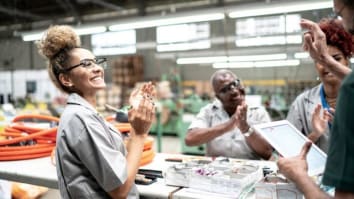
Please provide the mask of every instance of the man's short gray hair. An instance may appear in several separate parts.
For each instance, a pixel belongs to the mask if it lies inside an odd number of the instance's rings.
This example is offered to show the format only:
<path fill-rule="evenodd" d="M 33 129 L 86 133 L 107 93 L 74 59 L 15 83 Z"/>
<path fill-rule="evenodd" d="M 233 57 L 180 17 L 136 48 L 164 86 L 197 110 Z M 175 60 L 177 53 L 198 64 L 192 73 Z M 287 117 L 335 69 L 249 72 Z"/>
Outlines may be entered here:
<path fill-rule="evenodd" d="M 236 78 L 236 76 L 232 71 L 225 69 L 219 69 L 221 70 L 216 70 L 218 71 L 214 72 L 210 79 L 210 82 L 212 86 L 214 91 L 215 91 L 215 85 L 218 77 L 222 75 L 229 74 L 234 77 Z"/>

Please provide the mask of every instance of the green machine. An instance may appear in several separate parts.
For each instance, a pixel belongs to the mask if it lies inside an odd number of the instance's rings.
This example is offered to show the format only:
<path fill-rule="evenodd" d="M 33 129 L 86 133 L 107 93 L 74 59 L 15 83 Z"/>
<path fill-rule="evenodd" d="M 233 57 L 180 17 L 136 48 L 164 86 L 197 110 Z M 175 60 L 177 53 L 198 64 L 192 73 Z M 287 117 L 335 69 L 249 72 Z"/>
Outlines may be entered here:
<path fill-rule="evenodd" d="M 178 66 L 171 68 L 171 71 L 167 74 L 162 75 L 161 81 L 168 81 L 173 96 L 168 95 L 163 95 L 156 105 L 158 108 L 156 115 L 156 122 L 152 126 L 150 132 L 157 135 L 157 139 L 158 149 L 161 153 L 161 140 L 162 136 L 167 135 L 175 135 L 179 137 L 181 145 L 182 153 L 185 154 L 205 155 L 205 146 L 189 147 L 185 145 L 184 139 L 191 121 L 184 121 L 183 117 L 185 113 L 190 113 L 194 114 L 199 112 L 200 108 L 204 105 L 203 101 L 199 96 L 195 95 L 190 96 L 186 99 L 182 99 L 181 86 L 181 79 Z"/>
<path fill-rule="evenodd" d="M 190 122 L 183 122 L 181 126 L 181 128 L 179 136 L 181 144 L 181 149 L 183 154 L 194 155 L 205 155 L 205 152 L 206 148 L 205 144 L 198 146 L 187 146 L 185 143 L 184 139 L 186 136 L 188 129 L 189 125 L 190 127 Z"/>
<path fill-rule="evenodd" d="M 172 99 L 164 99 L 157 102 L 159 107 L 157 118 L 158 121 L 154 124 L 152 126 L 150 132 L 153 134 L 158 133 L 156 132 L 161 129 L 162 135 L 179 135 L 178 131 L 180 128 L 182 121 L 183 113 L 183 109 L 178 106 L 177 102 L 176 102 Z"/>
<path fill-rule="evenodd" d="M 199 113 L 200 109 L 205 106 L 209 103 L 209 101 L 203 100 L 200 96 L 196 94 L 193 94 L 189 96 L 185 98 L 184 98 L 182 102 L 183 102 L 184 112 L 189 113 L 195 114 Z"/>
<path fill-rule="evenodd" d="M 158 151 L 161 152 L 162 145 L 161 140 L 163 135 L 176 135 L 180 138 L 181 148 L 183 154 L 199 155 L 205 155 L 205 145 L 191 147 L 186 145 L 184 139 L 186 135 L 191 122 L 191 118 L 186 121 L 183 118 L 184 112 L 182 107 L 171 100 L 163 100 L 158 102 L 157 106 L 159 107 L 156 116 L 157 119 L 155 124 L 151 128 L 150 132 L 157 135 L 157 141 Z M 168 119 L 164 118 L 167 116 L 163 116 L 164 112 L 167 108 L 169 113 Z M 189 115 L 193 118 L 195 114 L 187 113 L 184 115 Z"/>

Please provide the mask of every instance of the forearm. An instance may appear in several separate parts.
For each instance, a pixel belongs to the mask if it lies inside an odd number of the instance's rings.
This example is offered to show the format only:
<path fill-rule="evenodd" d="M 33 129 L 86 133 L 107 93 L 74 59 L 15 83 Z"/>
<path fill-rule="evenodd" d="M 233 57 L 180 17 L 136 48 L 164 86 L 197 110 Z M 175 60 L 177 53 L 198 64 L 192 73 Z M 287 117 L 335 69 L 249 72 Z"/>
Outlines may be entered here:
<path fill-rule="evenodd" d="M 328 67 L 325 67 L 336 76 L 340 79 L 343 79 L 352 71 L 350 67 L 345 66 L 339 62 L 335 60 L 332 56 L 329 55 L 325 57 L 323 61 L 324 62 L 323 65 Z"/>
<path fill-rule="evenodd" d="M 185 141 L 186 145 L 189 146 L 197 146 L 205 143 L 210 141 L 219 136 L 231 130 L 230 126 L 230 122 L 232 121 L 228 121 L 228 122 L 211 127 L 207 128 L 196 128 L 189 130 L 189 131 L 186 136 Z"/>
<path fill-rule="evenodd" d="M 297 179 L 295 183 L 296 183 L 297 187 L 304 195 L 306 199 L 329 199 L 333 198 L 331 197 L 320 189 L 309 176 L 304 176 L 302 177 Z"/>
<path fill-rule="evenodd" d="M 126 158 L 127 162 L 127 178 L 123 185 L 122 185 L 110 193 L 113 198 L 126 198 L 134 182 L 139 166 L 140 160 L 141 158 L 144 145 L 145 136 L 141 135 L 138 135 L 130 137 L 127 146 L 128 153 Z"/>
<path fill-rule="evenodd" d="M 307 136 L 314 144 L 321 136 L 322 135 L 315 132 L 312 132 Z"/>
<path fill-rule="evenodd" d="M 255 132 L 248 137 L 245 137 L 247 143 L 257 154 L 258 155 L 264 159 L 267 160 L 271 157 L 273 148 L 271 146 L 262 136 Z"/>

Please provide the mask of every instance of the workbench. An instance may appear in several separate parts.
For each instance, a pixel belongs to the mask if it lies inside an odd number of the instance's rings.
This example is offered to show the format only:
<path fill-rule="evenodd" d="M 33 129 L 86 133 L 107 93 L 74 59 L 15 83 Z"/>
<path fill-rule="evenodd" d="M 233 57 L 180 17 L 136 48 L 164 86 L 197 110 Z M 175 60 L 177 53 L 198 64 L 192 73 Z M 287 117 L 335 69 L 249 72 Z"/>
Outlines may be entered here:
<path fill-rule="evenodd" d="M 55 189 L 58 189 L 56 168 L 52 163 L 50 157 L 46 157 L 44 158 L 40 158 L 27 160 L 15 161 L 4 161 L 0 162 L 0 179 L 37 185 Z M 140 195 L 145 198 L 205 198 L 207 197 L 200 192 L 196 192 L 191 189 L 165 185 L 164 179 L 158 178 L 157 181 L 149 185 L 137 185 Z M 184 158 L 188 156 L 177 154 L 171 154 L 157 153 L 152 163 L 140 168 L 143 169 L 148 169 L 165 171 L 170 166 L 177 163 L 173 162 L 168 162 L 164 160 L 167 158 Z M 273 162 L 259 161 L 263 165 L 275 165 Z M 208 195 L 218 199 L 216 195 Z"/>

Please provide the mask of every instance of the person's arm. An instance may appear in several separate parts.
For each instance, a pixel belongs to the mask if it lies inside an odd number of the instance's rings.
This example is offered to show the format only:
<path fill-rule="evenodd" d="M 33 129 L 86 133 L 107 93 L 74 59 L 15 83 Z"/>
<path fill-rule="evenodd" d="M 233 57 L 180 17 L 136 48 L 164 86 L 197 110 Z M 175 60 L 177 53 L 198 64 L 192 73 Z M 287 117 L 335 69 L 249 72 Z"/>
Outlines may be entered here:
<path fill-rule="evenodd" d="M 304 33 L 304 44 L 303 46 L 305 51 L 308 51 L 313 60 L 320 63 L 324 66 L 339 78 L 342 79 L 351 72 L 351 69 L 337 61 L 328 53 L 326 39 L 325 35 L 317 23 L 310 21 L 311 20 L 302 19 L 300 23 L 301 27 L 308 30 L 308 32 Z"/>
<path fill-rule="evenodd" d="M 332 108 L 329 109 L 331 110 L 323 110 L 322 116 L 321 114 L 321 110 L 322 106 L 319 104 L 317 104 L 313 113 L 311 121 L 313 130 L 308 136 L 308 137 L 312 142 L 316 142 L 325 132 L 328 127 L 328 123 L 332 123 L 333 117 L 334 117 L 333 113 L 336 111 Z"/>
<path fill-rule="evenodd" d="M 132 130 L 130 132 L 130 136 L 129 141 L 127 145 L 127 149 L 128 153 L 126 157 L 127 163 L 127 178 L 125 182 L 120 186 L 109 192 L 109 194 L 113 199 L 127 198 L 132 185 L 134 184 L 135 177 L 138 171 L 140 161 L 144 147 L 144 143 L 145 139 L 149 132 L 155 113 L 155 109 L 153 99 L 153 95 L 154 89 L 151 83 L 146 84 L 138 91 L 133 92 L 130 99 L 132 105 L 134 100 L 139 100 L 140 102 L 137 107 L 133 107 L 129 110 L 128 115 L 129 121 L 132 126 Z"/>
<path fill-rule="evenodd" d="M 267 160 L 271 157 L 273 149 L 271 145 L 259 134 L 256 131 L 249 136 L 245 136 L 246 141 L 247 143 L 250 147 L 255 152 L 262 158 L 266 160 Z M 241 132 L 244 134 L 248 132 L 249 131 L 244 131 L 246 132 Z"/>
<path fill-rule="evenodd" d="M 300 191 L 304 194 L 304 198 L 309 199 L 331 199 L 332 197 L 327 194 L 320 189 L 311 178 L 307 175 L 305 176 L 301 176 L 299 180 L 296 183 L 297 186 Z"/>
<path fill-rule="evenodd" d="M 109 192 L 109 194 L 113 199 L 127 198 L 128 195 L 131 188 L 134 183 L 135 179 L 139 166 L 139 164 L 141 157 L 144 145 L 144 141 L 146 136 L 141 135 L 137 135 L 132 137 L 131 137 L 127 145 L 128 155 L 126 156 L 127 164 L 127 178 L 125 182 L 120 186 L 116 188 Z"/>
<path fill-rule="evenodd" d="M 247 106 L 245 103 L 244 105 L 239 107 L 236 113 L 238 119 L 239 118 L 245 118 L 238 124 L 240 130 L 243 135 L 245 135 L 245 139 L 249 147 L 258 155 L 262 158 L 266 160 L 267 160 L 271 157 L 273 149 L 271 145 L 259 134 L 247 123 L 249 122 L 243 122 L 247 116 Z M 263 112 L 259 110 L 259 114 L 257 116 L 257 122 L 261 123 L 270 122 L 271 120 L 269 114 L 264 110 Z M 246 134 L 251 134 L 249 135 Z"/>
<path fill-rule="evenodd" d="M 323 110 L 323 114 L 321 117 L 321 111 L 322 107 L 321 104 L 317 104 L 313 112 L 311 120 L 312 126 L 312 132 L 307 136 L 311 141 L 315 143 L 325 132 L 327 128 L 328 124 L 329 121 L 331 116 L 327 110 Z"/>
<path fill-rule="evenodd" d="M 187 146 L 197 146 L 205 143 L 210 141 L 219 136 L 233 129 L 234 128 L 234 122 L 235 124 L 234 118 L 230 118 L 230 120 L 224 123 L 210 127 L 206 128 L 193 128 L 189 130 L 185 138 L 185 142 Z"/>
<path fill-rule="evenodd" d="M 297 187 L 304 195 L 306 199 L 326 199 L 331 197 L 321 190 L 308 175 L 307 172 L 308 166 L 306 160 L 307 153 L 310 149 L 312 144 L 311 142 L 307 142 L 303 147 L 299 155 L 291 158 L 284 158 L 280 157 L 277 163 L 279 169 L 282 174 L 290 180 L 295 183 Z"/>
<path fill-rule="evenodd" d="M 246 142 L 251 149 L 258 155 L 264 159 L 268 160 L 271 156 L 273 150 L 271 146 L 261 135 L 254 131 L 248 123 L 247 120 L 247 113 L 248 107 L 244 102 L 243 104 L 238 106 L 234 115 L 233 116 L 235 119 L 236 125 L 244 136 L 248 134 L 250 130 L 253 130 L 252 134 L 245 137 Z M 260 123 L 270 121 L 269 115 L 265 112 L 265 113 L 262 118 L 261 115 L 258 119 Z"/>
<path fill-rule="evenodd" d="M 307 142 L 303 147 L 299 155 L 291 158 L 284 158 L 280 157 L 277 163 L 279 170 L 283 175 L 296 184 L 297 188 L 303 193 L 306 199 L 329 199 L 333 198 L 319 188 L 314 182 L 312 178 L 308 176 L 307 171 L 308 167 L 306 157 L 310 149 L 312 144 L 311 142 Z M 335 192 L 335 199 L 350 199 L 354 198 L 354 193 L 352 192 L 344 191 L 336 189 Z"/>

